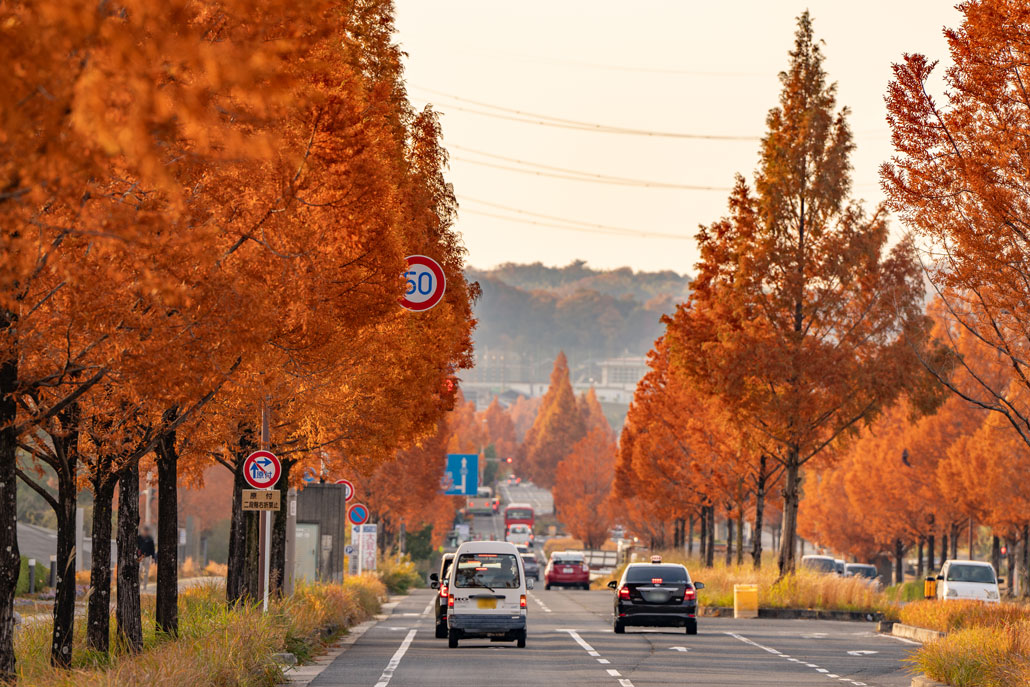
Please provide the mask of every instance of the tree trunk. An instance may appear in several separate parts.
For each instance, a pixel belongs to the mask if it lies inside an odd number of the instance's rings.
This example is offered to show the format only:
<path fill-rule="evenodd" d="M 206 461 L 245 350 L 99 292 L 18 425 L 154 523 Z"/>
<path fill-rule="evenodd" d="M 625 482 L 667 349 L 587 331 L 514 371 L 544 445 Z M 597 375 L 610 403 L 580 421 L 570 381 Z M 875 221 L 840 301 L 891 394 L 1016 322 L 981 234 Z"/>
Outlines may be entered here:
<path fill-rule="evenodd" d="M 234 479 L 228 552 L 227 579 L 226 584 L 227 602 L 231 605 L 246 601 L 251 590 L 248 587 L 248 545 L 247 538 L 249 518 L 242 510 L 242 490 L 248 487 L 244 475 L 243 468 L 245 459 L 256 447 L 253 430 L 246 426 L 241 432 L 233 466 Z"/>
<path fill-rule="evenodd" d="M 946 532 L 942 534 L 941 543 L 941 555 L 940 557 L 941 563 L 943 566 L 943 561 L 946 559 L 949 541 L 948 539 L 948 535 Z"/>
<path fill-rule="evenodd" d="M 56 557 L 56 584 L 53 615 L 54 620 L 52 633 L 51 664 L 58 667 L 69 667 L 71 663 L 73 641 L 76 585 L 75 574 L 77 552 L 75 551 L 77 495 L 76 477 L 78 452 L 77 405 L 73 403 L 76 422 L 73 429 L 68 429 L 70 436 L 64 438 L 64 451 L 65 469 L 57 471 L 58 495 Z"/>
<path fill-rule="evenodd" d="M 756 484 L 755 519 L 751 554 L 753 559 L 753 565 L 756 570 L 761 568 L 763 519 L 764 513 L 766 483 L 767 479 L 766 468 L 767 456 L 763 454 L 760 457 L 758 478 Z"/>
<path fill-rule="evenodd" d="M 932 532 L 927 539 L 927 575 L 933 575 L 936 569 L 935 562 L 935 536 Z"/>
<path fill-rule="evenodd" d="M 281 459 L 282 471 L 276 487 L 280 495 L 280 509 L 274 513 L 272 520 L 270 571 L 270 595 L 281 598 L 283 594 L 283 588 L 286 572 L 286 538 L 287 532 L 289 477 L 290 471 L 296 460 L 287 459 Z"/>
<path fill-rule="evenodd" d="M 118 533 L 117 531 L 118 553 L 116 620 L 119 637 L 129 652 L 136 653 L 142 650 L 142 628 L 140 596 L 140 566 L 138 556 L 139 506 L 139 477 L 138 464 L 134 464 L 122 470 L 119 480 Z"/>
<path fill-rule="evenodd" d="M 975 560 L 974 547 L 974 520 L 970 517 L 968 525 L 968 552 L 969 560 Z"/>
<path fill-rule="evenodd" d="M 708 548 L 706 553 L 705 566 L 710 568 L 714 566 L 714 553 L 715 531 L 715 506 L 707 506 L 707 528 Z"/>
<path fill-rule="evenodd" d="M 917 580 L 922 580 L 924 576 L 924 550 L 925 540 L 923 536 L 920 536 L 918 541 L 917 560 L 917 569 L 916 574 Z"/>
<path fill-rule="evenodd" d="M 686 546 L 686 552 L 688 557 L 691 557 L 693 553 L 694 539 L 694 530 L 695 522 L 694 515 L 690 513 L 688 528 Z"/>
<path fill-rule="evenodd" d="M 727 566 L 732 565 L 733 553 L 733 539 L 734 521 L 731 513 L 727 511 L 726 523 L 727 529 L 726 547 L 725 562 Z"/>
<path fill-rule="evenodd" d="M 1016 540 L 1012 539 L 1006 538 L 1006 551 L 1007 583 L 1006 596 L 1010 598 L 1014 596 L 1018 582 L 1017 580 L 1018 574 L 1015 564 L 1016 560 L 1015 552 L 1016 544 Z"/>
<path fill-rule="evenodd" d="M 951 525 L 951 534 L 950 543 L 951 547 L 950 552 L 950 559 L 958 559 L 958 550 L 959 528 L 958 522 Z"/>
<path fill-rule="evenodd" d="M 100 474 L 93 483 L 94 501 L 93 508 L 91 566 L 91 579 L 87 615 L 87 643 L 90 649 L 105 654 L 109 652 L 111 576 L 111 553 L 112 505 L 115 483 L 111 476 Z"/>
<path fill-rule="evenodd" d="M 164 434 L 155 448 L 158 479 L 158 510 L 156 562 L 157 566 L 155 619 L 158 631 L 174 637 L 178 634 L 178 522 L 177 491 L 177 463 L 176 432 Z"/>
<path fill-rule="evenodd" d="M 736 555 L 736 563 L 738 566 L 743 565 L 744 550 L 744 529 L 743 510 L 742 508 L 738 515 L 737 524 Z"/>
<path fill-rule="evenodd" d="M 904 582 L 904 547 L 901 539 L 897 538 L 894 545 L 895 571 L 895 584 L 900 584 Z"/>
<path fill-rule="evenodd" d="M 1030 525 L 1024 524 L 1022 531 L 1022 566 L 1023 574 L 1022 597 L 1026 598 L 1030 597 Z"/>
<path fill-rule="evenodd" d="M 782 491 L 784 500 L 783 507 L 782 530 L 778 563 L 780 577 L 793 573 L 796 567 L 796 538 L 797 516 L 800 494 L 800 469 L 798 463 L 799 456 L 796 447 L 792 447 L 789 451 L 784 476 L 785 483 Z"/>
<path fill-rule="evenodd" d="M 16 403 L 14 395 L 18 385 L 18 362 L 14 328 L 16 316 L 6 309 L 0 309 L 0 334 L 4 335 L 12 346 L 0 362 L 0 682 L 12 682 L 16 680 L 14 646 L 14 613 L 13 606 L 20 567 L 20 555 L 17 538 L 16 463 L 17 438 L 14 426 L 16 418 Z"/>
<path fill-rule="evenodd" d="M 260 578 L 262 571 L 260 556 L 260 545 L 261 533 L 260 520 L 262 513 L 253 511 L 245 513 L 246 519 L 245 564 L 244 583 L 244 596 L 254 602 L 260 599 Z"/>
<path fill-rule="evenodd" d="M 996 574 L 1000 574 L 1001 557 L 1000 550 L 1000 541 L 998 535 L 992 535 L 991 563 L 994 567 Z"/>
<path fill-rule="evenodd" d="M 707 506 L 702 506 L 700 510 L 700 535 L 699 554 L 703 564 L 707 559 L 708 530 L 707 525 Z"/>

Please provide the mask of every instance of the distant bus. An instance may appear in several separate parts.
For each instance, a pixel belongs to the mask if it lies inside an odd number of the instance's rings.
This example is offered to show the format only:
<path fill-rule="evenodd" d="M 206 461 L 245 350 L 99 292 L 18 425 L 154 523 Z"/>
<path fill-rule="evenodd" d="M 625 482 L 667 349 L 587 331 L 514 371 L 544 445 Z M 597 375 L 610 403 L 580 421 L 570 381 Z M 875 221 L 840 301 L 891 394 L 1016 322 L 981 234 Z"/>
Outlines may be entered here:
<path fill-rule="evenodd" d="M 531 505 L 527 503 L 510 503 L 504 510 L 504 522 L 506 531 L 513 524 L 527 524 L 532 530 L 535 522 L 535 512 Z"/>

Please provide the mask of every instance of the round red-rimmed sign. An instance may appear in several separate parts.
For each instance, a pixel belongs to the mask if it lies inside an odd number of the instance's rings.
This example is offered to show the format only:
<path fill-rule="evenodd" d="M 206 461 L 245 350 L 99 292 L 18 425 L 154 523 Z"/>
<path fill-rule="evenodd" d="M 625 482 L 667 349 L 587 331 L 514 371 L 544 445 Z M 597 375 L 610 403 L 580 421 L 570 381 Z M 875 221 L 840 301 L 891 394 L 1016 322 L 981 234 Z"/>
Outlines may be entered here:
<path fill-rule="evenodd" d="M 406 289 L 404 297 L 400 299 L 400 304 L 407 309 L 414 311 L 425 311 L 430 309 L 440 302 L 445 292 L 446 286 L 446 279 L 442 268 L 435 260 L 423 255 L 413 255 L 407 257 L 408 269 L 403 273 L 406 283 Z"/>
<path fill-rule="evenodd" d="M 369 509 L 363 504 L 355 504 L 348 509 L 347 514 L 348 520 L 354 525 L 363 525 L 369 518 Z"/>
<path fill-rule="evenodd" d="M 349 501 L 353 498 L 354 494 L 354 485 L 348 480 L 344 479 L 340 479 L 336 481 L 336 485 L 342 485 L 344 489 L 344 494 L 345 502 Z"/>
<path fill-rule="evenodd" d="M 281 464 L 278 458 L 269 451 L 260 450 L 252 453 L 245 459 L 244 468 L 244 476 L 249 485 L 256 489 L 268 489 L 275 485 L 281 474 Z"/>

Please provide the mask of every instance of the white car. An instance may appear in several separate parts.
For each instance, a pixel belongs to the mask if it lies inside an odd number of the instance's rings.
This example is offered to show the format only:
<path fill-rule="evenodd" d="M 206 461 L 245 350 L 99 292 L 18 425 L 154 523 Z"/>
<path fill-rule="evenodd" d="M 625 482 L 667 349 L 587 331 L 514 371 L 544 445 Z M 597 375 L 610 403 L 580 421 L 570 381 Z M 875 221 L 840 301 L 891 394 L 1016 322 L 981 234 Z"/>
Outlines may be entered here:
<path fill-rule="evenodd" d="M 475 541 L 462 544 L 458 549 L 448 573 L 448 607 L 447 620 L 449 648 L 457 648 L 459 640 L 469 638 L 488 638 L 492 641 L 515 641 L 520 649 L 526 647 L 527 629 L 527 589 L 532 589 L 533 583 L 526 578 L 521 557 L 513 544 L 505 542 Z"/>
<path fill-rule="evenodd" d="M 986 562 L 966 560 L 946 560 L 937 579 L 937 599 L 942 600 L 977 600 L 990 603 L 1000 603 L 1000 593 L 997 576 L 992 565 Z"/>
<path fill-rule="evenodd" d="M 521 545 L 531 547 L 534 541 L 534 536 L 531 527 L 525 524 L 515 523 L 510 526 L 505 537 L 506 541 L 516 545 Z"/>

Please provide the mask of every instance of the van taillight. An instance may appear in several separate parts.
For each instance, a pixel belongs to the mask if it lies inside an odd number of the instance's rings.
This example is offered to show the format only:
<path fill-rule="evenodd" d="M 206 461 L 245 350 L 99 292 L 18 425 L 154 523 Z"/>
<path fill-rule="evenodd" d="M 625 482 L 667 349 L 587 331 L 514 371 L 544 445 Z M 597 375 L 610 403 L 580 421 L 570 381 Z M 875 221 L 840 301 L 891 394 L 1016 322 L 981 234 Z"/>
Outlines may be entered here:
<path fill-rule="evenodd" d="M 696 600 L 696 593 L 693 588 L 688 586 L 684 591 L 683 600 L 684 601 Z"/>
<path fill-rule="evenodd" d="M 618 593 L 619 599 L 626 600 L 630 600 L 630 591 L 627 586 L 621 586 Z"/>
<path fill-rule="evenodd" d="M 520 608 L 524 609 L 527 608 L 527 599 L 526 595 L 521 595 L 520 598 Z"/>
<path fill-rule="evenodd" d="M 440 595 L 443 599 L 448 597 L 448 587 L 446 583 L 445 583 L 440 586 Z"/>
<path fill-rule="evenodd" d="M 454 608 L 455 599 L 453 595 L 449 595 L 448 598 L 448 608 Z"/>

